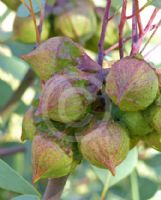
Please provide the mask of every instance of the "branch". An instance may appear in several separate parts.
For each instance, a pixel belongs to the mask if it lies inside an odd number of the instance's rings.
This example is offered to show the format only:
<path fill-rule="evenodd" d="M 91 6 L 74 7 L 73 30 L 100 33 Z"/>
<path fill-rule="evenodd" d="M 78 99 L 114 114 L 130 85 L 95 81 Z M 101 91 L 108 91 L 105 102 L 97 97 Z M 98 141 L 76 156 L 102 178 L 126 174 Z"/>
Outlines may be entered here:
<path fill-rule="evenodd" d="M 123 0 L 123 2 L 121 16 L 119 27 L 119 49 L 120 59 L 124 56 L 123 41 L 123 31 L 126 20 L 126 14 L 127 0 Z"/>
<path fill-rule="evenodd" d="M 141 36 L 143 33 L 144 32 L 141 19 L 139 9 L 139 4 L 138 0 L 135 0 L 134 4 L 135 3 L 136 16 L 139 30 L 139 35 Z"/>
<path fill-rule="evenodd" d="M 48 184 L 46 188 L 45 194 L 44 195 L 43 200 L 60 200 L 61 195 L 62 193 L 67 180 L 68 176 L 65 176 L 60 178 L 50 179 L 48 180 Z"/>
<path fill-rule="evenodd" d="M 126 16 L 127 21 L 129 19 L 130 19 L 145 9 L 149 4 L 147 3 L 143 5 L 140 9 L 135 11 L 136 12 L 131 15 L 129 16 Z"/>
<path fill-rule="evenodd" d="M 151 30 L 152 26 L 152 24 L 159 10 L 160 9 L 155 8 L 149 20 L 149 21 L 146 26 L 143 33 L 138 40 L 136 45 L 135 48 L 134 54 L 135 52 L 135 54 L 138 53 L 142 44 L 142 42 L 144 38 L 145 37 L 147 32 Z"/>
<path fill-rule="evenodd" d="M 159 11 L 159 9 L 155 8 L 149 20 L 149 21 L 146 26 L 144 30 L 144 35 L 149 31 L 156 16 Z"/>
<path fill-rule="evenodd" d="M 155 34 L 160 26 L 161 22 L 161 20 L 160 20 L 154 30 L 146 43 L 140 52 L 141 55 L 142 53 L 145 49 Z"/>
<path fill-rule="evenodd" d="M 104 52 L 104 56 L 108 54 L 115 49 L 119 47 L 119 43 L 118 42 L 116 43 L 110 47 L 106 50 Z M 123 38 L 123 43 L 125 43 L 133 38 L 131 37 L 133 36 L 130 36 L 128 37 L 124 39 Z M 158 25 L 159 24 L 154 24 L 156 25 L 151 25 L 149 32 L 150 31 L 151 31 L 155 29 Z M 161 22 L 159 25 L 160 28 L 161 24 Z"/>
<path fill-rule="evenodd" d="M 37 25 L 36 21 L 36 17 L 33 9 L 32 1 L 30 0 L 29 1 L 30 7 L 24 0 L 20 0 L 22 4 L 23 2 L 24 5 L 27 9 L 32 17 L 32 19 L 34 24 L 36 35 L 36 37 L 37 45 L 41 44 L 40 43 L 40 36 Z"/>
<path fill-rule="evenodd" d="M 26 150 L 24 146 L 14 146 L 16 147 L 4 148 L 0 148 L 0 154 L 1 158 L 3 156 L 15 155 L 13 154 L 25 152 L 25 150 Z"/>
<path fill-rule="evenodd" d="M 104 51 L 104 55 L 107 55 L 108 54 L 115 49 L 119 47 L 119 42 L 117 42 L 117 43 L 113 45 L 106 50 Z M 132 36 L 130 36 L 128 37 L 124 39 L 123 38 L 123 43 L 125 43 L 130 40 L 131 40 Z"/>
<path fill-rule="evenodd" d="M 13 94 L 9 100 L 5 105 L 0 111 L 0 116 L 2 116 L 2 117 L 6 114 L 12 112 L 12 111 L 15 107 L 16 105 L 19 101 L 26 90 L 33 82 L 35 78 L 35 74 L 32 69 L 29 69 L 22 81 L 20 85 L 17 89 Z"/>
<path fill-rule="evenodd" d="M 111 4 L 111 0 L 107 0 L 107 2 L 104 14 L 102 28 L 100 39 L 98 46 L 98 64 L 102 66 L 104 55 L 104 42 L 105 38 L 106 30 L 108 24 L 109 14 Z M 101 68 L 102 70 L 102 67 Z"/>
<path fill-rule="evenodd" d="M 138 36 L 137 23 L 137 18 L 135 14 L 132 19 L 132 44 L 131 55 L 133 55 L 137 53 L 137 48 L 138 50 L 137 46 L 138 42 L 137 44 L 138 40 Z M 134 15 L 136 8 L 136 3 L 134 2 L 138 0 L 133 0 L 133 13 Z"/>

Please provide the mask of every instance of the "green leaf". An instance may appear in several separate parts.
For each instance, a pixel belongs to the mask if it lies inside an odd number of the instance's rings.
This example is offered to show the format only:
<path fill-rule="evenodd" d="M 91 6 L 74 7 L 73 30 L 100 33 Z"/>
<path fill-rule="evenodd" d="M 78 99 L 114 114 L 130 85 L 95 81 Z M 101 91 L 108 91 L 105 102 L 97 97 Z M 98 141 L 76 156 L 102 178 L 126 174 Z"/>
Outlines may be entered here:
<path fill-rule="evenodd" d="M 92 166 L 99 179 L 104 183 L 106 183 L 108 177 L 110 176 L 110 178 L 108 182 L 109 186 L 110 187 L 114 185 L 120 181 L 121 180 L 128 176 L 133 170 L 137 164 L 138 158 L 138 153 L 136 148 L 135 148 L 130 151 L 129 152 L 127 157 L 116 169 L 116 175 L 114 176 L 113 177 L 109 171 L 105 169 L 101 169 L 94 166 Z"/>
<path fill-rule="evenodd" d="M 37 196 L 33 195 L 23 195 L 10 199 L 13 200 L 39 200 L 41 199 Z"/>
<path fill-rule="evenodd" d="M 0 53 L 0 68 L 6 72 L 13 75 L 16 78 L 20 80 L 24 77 L 24 75 L 27 71 L 27 70 L 29 67 L 27 63 L 26 63 L 22 60 L 14 56 L 9 57 L 4 55 L 1 55 Z"/>
<path fill-rule="evenodd" d="M 148 0 L 148 4 L 151 5 L 152 5 L 156 7 L 161 9 L 161 1 L 159 0 Z"/>
<path fill-rule="evenodd" d="M 7 41 L 6 45 L 10 48 L 12 52 L 15 56 L 20 57 L 20 56 L 28 53 L 32 51 L 34 47 L 34 44 L 27 44 L 16 41 L 10 41 L 12 40 L 8 41 Z"/>
<path fill-rule="evenodd" d="M 40 10 L 42 5 L 43 7 L 45 3 L 45 0 L 32 0 L 32 2 L 34 13 L 38 13 Z M 30 15 L 29 11 L 27 9 L 24 5 L 25 4 L 21 4 L 18 9 L 17 14 L 17 16 L 22 17 L 26 17 Z M 27 0 L 25 0 L 26 4 L 30 5 L 29 4 L 29 1 Z"/>
<path fill-rule="evenodd" d="M 158 188 L 157 184 L 153 181 L 147 178 L 143 177 L 138 177 L 139 188 L 140 198 L 142 200 L 146 200 L 152 197 L 156 192 Z"/>
<path fill-rule="evenodd" d="M 0 108 L 2 108 L 5 104 L 11 95 L 12 93 L 13 92 L 11 87 L 5 82 L 1 80 L 0 81 L 0 91 L 2 95 L 3 93 L 3 98 L 1 98 L 0 104 Z"/>
<path fill-rule="evenodd" d="M 118 10 L 122 5 L 122 0 L 112 0 L 112 5 L 111 6 L 116 10 Z"/>
<path fill-rule="evenodd" d="M 0 42 L 4 42 L 10 39 L 11 39 L 12 33 L 13 32 L 7 32 L 0 29 Z"/>
<path fill-rule="evenodd" d="M 23 194 L 29 194 L 38 195 L 40 196 L 39 192 L 28 182 L 20 175 L 8 165 L 2 160 L 0 158 L 0 188 L 4 189 L 18 193 Z"/>

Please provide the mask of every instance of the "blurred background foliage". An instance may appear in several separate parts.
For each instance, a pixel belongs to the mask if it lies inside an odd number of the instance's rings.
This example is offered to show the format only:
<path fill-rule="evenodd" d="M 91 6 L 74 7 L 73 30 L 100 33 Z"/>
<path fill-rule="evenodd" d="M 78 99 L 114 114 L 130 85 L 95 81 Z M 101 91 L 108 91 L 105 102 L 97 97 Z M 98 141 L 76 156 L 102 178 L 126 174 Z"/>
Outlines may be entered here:
<path fill-rule="evenodd" d="M 28 12 L 24 6 L 19 3 L 19 0 L 1 0 L 0 3 L 0 111 L 0 149 L 5 148 L 11 148 L 18 145 L 25 147 L 25 152 L 21 152 L 13 155 L 2 155 L 1 158 L 26 179 L 30 182 L 32 177 L 31 160 L 31 142 L 21 143 L 20 139 L 21 133 L 21 128 L 23 115 L 30 105 L 34 97 L 39 95 L 39 91 L 40 85 L 39 80 L 35 77 L 23 85 L 24 92 L 20 100 L 17 93 L 14 97 L 15 92 L 20 86 L 30 66 L 21 59 L 20 56 L 29 52 L 35 47 L 35 34 L 33 24 Z M 131 150 L 127 158 L 117 169 L 116 177 L 111 177 L 110 173 L 106 170 L 102 170 L 92 166 L 88 163 L 85 160 L 68 179 L 62 198 L 64 200 L 98 200 L 103 192 L 108 190 L 105 200 L 161 200 L 161 153 L 151 149 L 147 149 L 140 143 L 137 148 Z M 56 1 L 52 0 L 48 0 L 47 12 L 44 23 L 42 36 L 42 40 L 58 35 L 65 35 L 82 44 L 85 48 L 87 52 L 92 58 L 96 59 L 97 55 L 97 45 L 101 28 L 101 21 L 106 0 L 93 0 L 90 13 L 84 4 L 80 4 L 76 11 L 66 13 L 65 11 L 72 5 L 70 0 L 65 10 L 60 6 L 55 6 Z M 112 4 L 111 15 L 116 15 L 116 17 L 110 21 L 106 35 L 105 48 L 108 48 L 117 42 L 118 38 L 118 22 L 122 0 L 112 0 Z M 158 48 L 149 55 L 148 60 L 160 68 L 161 60 L 160 56 L 161 48 Z M 111 62 L 120 58 L 117 49 L 108 54 L 105 58 L 104 67 L 109 67 Z M 0 200 L 8 200 L 18 195 L 18 194 L 0 188 Z M 152 48 L 159 42 L 161 31 L 159 29 L 155 36 L 146 49 L 144 53 L 148 52 Z M 144 25 L 147 23 L 147 17 L 153 8 L 153 6 L 149 6 L 146 10 L 141 13 Z M 85 16 L 83 20 L 84 25 L 80 26 L 81 31 L 75 32 L 71 26 L 71 21 L 75 27 L 82 21 L 78 14 Z M 36 188 L 43 194 L 47 182 L 44 180 L 36 184 Z M 131 20 L 128 20 L 125 30 L 125 35 L 129 37 L 131 28 Z M 37 0 L 33 0 L 34 12 L 39 14 L 40 8 Z M 128 41 L 125 46 L 126 55 L 128 55 L 131 43 Z M 129 1 L 127 15 L 131 15 L 131 1 Z M 10 98 L 15 99 L 6 106 Z M 140 1 L 142 6 L 146 1 Z"/>

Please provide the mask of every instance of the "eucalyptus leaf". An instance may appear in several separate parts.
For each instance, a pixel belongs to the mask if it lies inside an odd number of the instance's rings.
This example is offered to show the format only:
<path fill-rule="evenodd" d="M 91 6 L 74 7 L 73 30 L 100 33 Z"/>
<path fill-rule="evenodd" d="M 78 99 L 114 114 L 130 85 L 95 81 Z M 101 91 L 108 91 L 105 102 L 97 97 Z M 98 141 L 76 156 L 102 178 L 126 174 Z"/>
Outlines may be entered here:
<path fill-rule="evenodd" d="M 22 79 L 27 71 L 29 67 L 29 65 L 19 58 L 18 58 L 14 56 L 9 57 L 4 55 L 1 55 L 0 53 L 0 68 L 9 74 L 11 74 L 17 79 L 22 80 Z"/>
<path fill-rule="evenodd" d="M 4 189 L 18 193 L 23 194 L 27 194 L 40 195 L 38 191 L 28 182 L 19 174 L 7 164 L 2 160 L 0 158 L 0 188 Z"/>
<path fill-rule="evenodd" d="M 0 108 L 2 108 L 5 104 L 13 92 L 11 87 L 10 86 L 10 85 L 5 82 L 1 80 L 0 81 L 0 93 L 3 94 L 3 98 L 1 98 L 0 104 Z"/>
<path fill-rule="evenodd" d="M 158 188 L 157 184 L 153 181 L 147 178 L 143 177 L 138 177 L 139 188 L 140 198 L 142 200 L 146 200 L 150 198 L 156 193 Z"/>
<path fill-rule="evenodd" d="M 137 164 L 138 158 L 138 153 L 136 148 L 135 148 L 130 151 L 129 152 L 127 157 L 116 169 L 116 175 L 114 176 L 113 177 L 109 171 L 105 169 L 101 169 L 94 166 L 92 166 L 99 179 L 103 182 L 103 184 L 107 182 L 107 176 L 109 180 L 108 183 L 109 187 L 113 186 L 121 180 L 128 176 L 133 170 Z"/>
<path fill-rule="evenodd" d="M 20 195 L 22 196 L 18 196 L 11 199 L 12 200 L 39 200 L 41 199 L 37 196 L 33 195 Z"/>

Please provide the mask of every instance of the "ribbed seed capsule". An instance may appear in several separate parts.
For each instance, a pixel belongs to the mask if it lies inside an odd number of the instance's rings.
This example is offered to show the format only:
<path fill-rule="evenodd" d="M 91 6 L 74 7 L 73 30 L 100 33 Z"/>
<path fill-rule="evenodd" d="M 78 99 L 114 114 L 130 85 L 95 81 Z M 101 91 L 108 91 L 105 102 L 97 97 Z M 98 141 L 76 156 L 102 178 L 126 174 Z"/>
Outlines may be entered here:
<path fill-rule="evenodd" d="M 98 167 L 104 168 L 108 168 L 114 176 L 115 174 L 115 167 L 121 163 L 126 157 L 128 153 L 129 149 L 129 139 L 128 135 L 127 130 L 123 128 L 120 124 L 113 122 L 101 122 L 99 123 L 94 125 L 90 128 L 85 131 L 80 141 L 80 150 L 84 158 L 86 159 L 94 165 Z"/>

